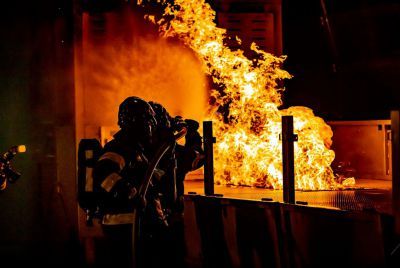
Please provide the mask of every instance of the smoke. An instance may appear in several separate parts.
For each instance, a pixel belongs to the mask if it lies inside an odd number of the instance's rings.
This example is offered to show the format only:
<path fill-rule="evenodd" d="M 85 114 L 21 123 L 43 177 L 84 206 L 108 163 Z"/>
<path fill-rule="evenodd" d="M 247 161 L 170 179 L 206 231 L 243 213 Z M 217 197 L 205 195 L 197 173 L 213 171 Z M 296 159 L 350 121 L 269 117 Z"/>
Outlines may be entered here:
<path fill-rule="evenodd" d="M 152 100 L 160 103 L 165 106 L 171 115 L 179 115 L 201 121 L 206 113 L 207 99 L 207 81 L 200 63 L 191 50 L 173 41 L 168 41 L 153 35 L 136 35 L 128 42 L 122 42 L 115 38 L 107 39 L 107 41 L 99 44 L 90 39 L 88 41 L 84 39 L 83 54 L 84 116 L 84 124 L 95 126 L 114 126 L 117 122 L 117 113 L 119 104 L 128 96 L 138 96 L 148 101 Z"/>

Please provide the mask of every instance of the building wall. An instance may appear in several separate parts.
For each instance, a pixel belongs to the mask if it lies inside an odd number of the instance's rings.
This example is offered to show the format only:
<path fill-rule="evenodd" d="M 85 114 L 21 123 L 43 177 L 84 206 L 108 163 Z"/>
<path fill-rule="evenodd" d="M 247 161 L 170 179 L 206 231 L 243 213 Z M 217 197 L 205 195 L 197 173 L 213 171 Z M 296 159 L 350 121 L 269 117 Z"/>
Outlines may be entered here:
<path fill-rule="evenodd" d="M 227 35 L 233 39 L 227 41 L 227 43 L 232 49 L 242 49 L 249 57 L 253 57 L 249 48 L 253 41 L 259 48 L 275 55 L 282 55 L 282 25 L 281 0 L 254 0 L 250 1 L 238 0 L 220 0 L 215 2 L 215 7 L 217 11 L 217 20 L 218 26 L 227 29 Z M 236 36 L 242 40 L 241 46 L 234 41 Z"/>
<path fill-rule="evenodd" d="M 8 5 L 1 18 L 0 28 L 2 39 L 1 45 L 0 78 L 1 113 L 0 150 L 4 151 L 13 145 L 22 144 L 27 145 L 27 152 L 14 158 L 15 168 L 22 173 L 22 177 L 14 184 L 10 184 L 0 195 L 1 208 L 0 213 L 0 258 L 6 262 L 12 262 L 16 265 L 28 262 L 43 266 L 63 263 L 67 265 L 75 262 L 78 256 L 74 252 L 79 246 L 76 233 L 77 224 L 75 180 L 75 145 L 73 60 L 72 3 L 68 1 L 43 1 L 38 2 L 24 1 Z"/>
<path fill-rule="evenodd" d="M 357 120 L 388 119 L 390 115 L 390 109 L 399 109 L 400 95 L 398 89 L 400 73 L 400 41 L 394 40 L 400 20 L 400 3 L 395 0 L 369 1 L 365 0 L 351 1 L 288 1 L 283 1 L 283 53 L 288 56 L 284 67 L 294 76 L 286 84 L 286 89 L 284 102 L 287 106 L 302 105 L 310 107 L 319 115 L 330 120 Z M 332 35 L 328 36 L 326 24 L 322 24 L 322 14 L 321 2 L 325 2 Z"/>
<path fill-rule="evenodd" d="M 100 127 L 109 127 L 117 129 L 117 114 L 119 105 L 127 96 L 137 96 L 163 104 L 172 115 L 179 115 L 201 121 L 205 114 L 208 93 L 206 89 L 207 81 L 201 69 L 201 65 L 191 51 L 173 40 L 166 40 L 159 38 L 156 27 L 143 19 L 145 12 L 137 7 L 133 7 L 127 4 L 120 4 L 118 8 L 96 13 L 87 11 L 82 13 L 82 28 L 81 42 L 76 49 L 80 57 L 76 59 L 77 70 L 76 74 L 77 82 L 77 106 L 80 116 L 76 121 L 82 130 L 81 137 L 88 137 L 100 138 Z"/>

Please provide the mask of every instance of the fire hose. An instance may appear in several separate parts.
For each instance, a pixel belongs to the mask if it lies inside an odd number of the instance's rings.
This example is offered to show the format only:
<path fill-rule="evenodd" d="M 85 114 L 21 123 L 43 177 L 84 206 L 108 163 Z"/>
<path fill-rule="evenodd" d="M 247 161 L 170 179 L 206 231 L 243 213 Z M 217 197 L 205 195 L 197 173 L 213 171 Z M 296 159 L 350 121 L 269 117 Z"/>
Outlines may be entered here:
<path fill-rule="evenodd" d="M 142 214 L 146 206 L 146 196 L 152 177 L 157 166 L 162 158 L 175 143 L 178 140 L 184 137 L 187 132 L 187 128 L 183 127 L 180 131 L 175 134 L 172 139 L 168 140 L 164 143 L 160 147 L 153 158 L 150 162 L 145 174 L 144 180 L 139 188 L 136 201 L 138 201 L 137 206 L 134 206 L 133 213 L 132 239 L 132 260 L 133 268 L 138 268 L 138 242 L 140 238 L 141 230 L 141 222 Z"/>

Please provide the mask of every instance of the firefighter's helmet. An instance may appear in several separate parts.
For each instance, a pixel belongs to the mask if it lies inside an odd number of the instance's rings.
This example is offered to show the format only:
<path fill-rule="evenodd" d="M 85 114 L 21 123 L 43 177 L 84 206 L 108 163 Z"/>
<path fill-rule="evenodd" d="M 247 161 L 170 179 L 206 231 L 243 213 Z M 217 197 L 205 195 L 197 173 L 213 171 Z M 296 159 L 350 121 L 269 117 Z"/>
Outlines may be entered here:
<path fill-rule="evenodd" d="M 127 98 L 121 103 L 119 107 L 118 118 L 118 124 L 121 129 L 131 131 L 139 135 L 145 135 L 151 137 L 153 134 L 157 126 L 157 122 L 155 118 L 156 114 L 148 102 L 138 97 L 133 96 Z"/>

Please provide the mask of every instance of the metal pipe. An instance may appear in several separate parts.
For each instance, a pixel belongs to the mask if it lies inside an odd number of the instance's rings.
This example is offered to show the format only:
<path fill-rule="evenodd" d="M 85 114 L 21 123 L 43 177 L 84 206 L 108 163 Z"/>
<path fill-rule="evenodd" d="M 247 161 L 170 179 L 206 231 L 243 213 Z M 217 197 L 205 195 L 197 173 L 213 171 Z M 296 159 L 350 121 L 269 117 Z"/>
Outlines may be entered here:
<path fill-rule="evenodd" d="M 205 155 L 204 172 L 204 192 L 206 196 L 210 195 L 214 195 L 214 178 L 213 155 L 213 144 L 216 142 L 215 137 L 213 137 L 212 121 L 204 121 L 203 124 L 204 151 Z"/>
<path fill-rule="evenodd" d="M 297 139 L 297 135 L 293 134 L 293 116 L 282 116 L 282 136 L 281 134 L 282 142 L 282 153 L 283 175 L 283 199 L 285 203 L 295 204 L 295 192 L 294 169 L 294 143 Z"/>
<path fill-rule="evenodd" d="M 391 129 L 392 151 L 392 207 L 395 218 L 395 227 L 396 233 L 400 235 L 400 162 L 399 164 L 400 158 L 400 113 L 397 109 L 396 111 L 391 111 Z"/>
<path fill-rule="evenodd" d="M 321 10 L 322 8 L 322 14 L 321 19 L 322 25 L 326 30 L 328 41 L 331 50 L 332 56 L 332 70 L 335 74 L 337 72 L 338 56 L 338 52 L 335 41 L 331 26 L 329 19 L 327 10 L 325 0 L 320 0 Z"/>

